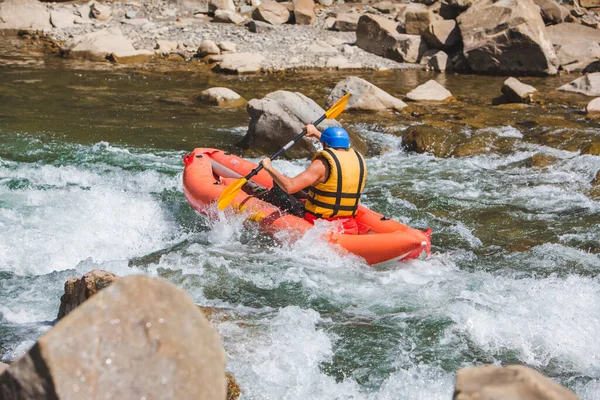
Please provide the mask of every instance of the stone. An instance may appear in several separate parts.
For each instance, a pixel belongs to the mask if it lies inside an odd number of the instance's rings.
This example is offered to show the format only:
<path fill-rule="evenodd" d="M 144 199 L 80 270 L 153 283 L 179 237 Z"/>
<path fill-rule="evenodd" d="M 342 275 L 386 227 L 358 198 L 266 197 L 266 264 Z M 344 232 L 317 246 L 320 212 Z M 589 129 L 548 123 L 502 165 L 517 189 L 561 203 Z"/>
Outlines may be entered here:
<path fill-rule="evenodd" d="M 522 365 L 511 365 L 504 367 L 492 365 L 488 365 L 470 368 L 465 368 L 457 370 L 454 400 L 467 400 L 471 399 L 486 400 L 504 399 L 519 400 L 578 400 L 577 396 L 571 391 L 562 386 L 533 369 Z"/>
<path fill-rule="evenodd" d="M 579 2 L 581 7 L 590 8 L 600 7 L 600 1 L 598 0 L 580 0 Z"/>
<path fill-rule="evenodd" d="M 427 9 L 426 5 L 421 3 L 409 3 L 407 4 L 399 4 L 397 8 L 398 12 L 395 17 L 395 19 L 402 22 L 406 22 L 406 14 L 410 12 L 414 12 L 413 13 L 421 11 L 426 11 Z"/>
<path fill-rule="evenodd" d="M 428 10 L 423 10 L 421 11 L 410 11 L 405 14 L 405 30 L 407 34 L 418 35 L 424 34 L 423 33 L 432 22 L 436 21 L 441 20 L 441 17 Z"/>
<path fill-rule="evenodd" d="M 591 101 L 587 104 L 586 109 L 587 114 L 591 114 L 600 115 L 600 97 L 597 97 Z"/>
<path fill-rule="evenodd" d="M 125 37 L 119 28 L 114 27 L 90 33 L 76 36 L 70 39 L 66 42 L 62 51 L 64 56 L 89 59 L 89 60 L 98 61 L 104 60 L 113 53 L 122 54 L 133 54 L 137 51 L 134 47 L 129 39 Z"/>
<path fill-rule="evenodd" d="M 600 71 L 600 30 L 573 23 L 562 23 L 545 28 L 556 52 L 561 69 L 567 72 L 595 72 Z"/>
<path fill-rule="evenodd" d="M 361 16 L 359 13 L 340 13 L 335 19 L 335 21 L 331 29 L 337 31 L 354 32 L 357 30 L 358 22 Z"/>
<path fill-rule="evenodd" d="M 463 13 L 457 19 L 462 36 L 464 54 L 471 69 L 476 72 L 493 73 L 554 75 L 557 71 L 558 59 L 546 32 L 544 24 L 539 12 L 539 8 L 530 0 L 478 0 Z"/>
<path fill-rule="evenodd" d="M 319 4 L 325 7 L 328 7 L 333 5 L 333 0 L 317 0 Z"/>
<path fill-rule="evenodd" d="M 132 51 L 116 51 L 110 54 L 108 57 L 109 60 L 120 64 L 137 64 L 146 62 L 154 56 L 154 52 L 147 50 L 134 50 Z"/>
<path fill-rule="evenodd" d="M 459 11 L 463 11 L 469 8 L 476 0 L 447 0 L 450 7 L 452 7 L 458 9 Z"/>
<path fill-rule="evenodd" d="M 328 98 L 328 107 L 333 106 L 337 100 L 347 93 L 352 93 L 345 108 L 349 110 L 378 111 L 389 110 L 394 110 L 399 111 L 408 106 L 402 101 L 392 96 L 380 88 L 361 78 L 354 76 L 350 76 L 338 83 L 334 88 Z"/>
<path fill-rule="evenodd" d="M 177 8 L 184 12 L 188 12 L 192 14 L 198 14 L 200 13 L 205 14 L 209 13 L 209 0 L 177 0 L 176 3 Z"/>
<path fill-rule="evenodd" d="M 252 19 L 268 23 L 274 25 L 280 25 L 286 23 L 290 18 L 290 13 L 288 9 L 283 5 L 279 3 L 271 1 L 269 1 L 261 4 L 256 8 L 252 14 Z"/>
<path fill-rule="evenodd" d="M 4 363 L 0 362 L 0 375 L 2 375 L 2 374 L 5 370 L 9 368 L 9 365 Z"/>
<path fill-rule="evenodd" d="M 200 399 L 224 399 L 226 395 L 225 354 L 218 333 L 186 293 L 165 280 L 138 275 L 120 279 L 90 298 L 62 319 L 39 339 L 31 349 L 0 376 L 0 398 L 41 398 L 66 400 L 98 397 L 120 399 L 161 398 Z"/>
<path fill-rule="evenodd" d="M 600 72 L 595 73 L 589 73 L 582 77 L 578 78 L 571 82 L 558 88 L 558 90 L 579 93 L 589 96 L 600 97 Z"/>
<path fill-rule="evenodd" d="M 197 51 L 197 55 L 200 57 L 204 57 L 209 55 L 220 54 L 221 52 L 219 48 L 215 42 L 211 40 L 205 39 L 200 44 Z"/>
<path fill-rule="evenodd" d="M 415 101 L 426 101 L 424 102 L 434 101 L 438 102 L 442 101 L 446 101 L 452 98 L 452 93 L 450 92 L 437 82 L 434 80 L 430 80 L 425 83 L 419 86 L 411 91 L 406 95 L 408 99 Z"/>
<path fill-rule="evenodd" d="M 249 74 L 258 72 L 261 68 L 262 61 L 264 61 L 264 57 L 260 54 L 248 53 L 234 53 L 230 54 L 224 54 L 222 60 L 214 67 L 217 72 L 237 74 Z"/>
<path fill-rule="evenodd" d="M 295 20 L 296 24 L 303 25 L 309 25 L 314 23 L 317 17 L 316 15 L 315 4 L 313 0 L 293 0 L 293 8 Z"/>
<path fill-rule="evenodd" d="M 452 20 L 438 20 L 430 23 L 423 33 L 423 37 L 427 43 L 429 48 L 440 49 L 451 49 L 460 43 L 461 38 L 457 23 Z"/>
<path fill-rule="evenodd" d="M 307 51 L 311 53 L 336 53 L 338 52 L 336 48 L 330 45 L 323 41 L 319 40 L 315 41 L 315 42 L 308 46 Z"/>
<path fill-rule="evenodd" d="M 447 54 L 443 51 L 439 50 L 434 53 L 429 59 L 426 64 L 429 69 L 439 72 L 444 72 L 448 67 L 448 62 L 449 58 Z"/>
<path fill-rule="evenodd" d="M 234 12 L 236 11 L 236 7 L 233 1 L 234 0 L 210 0 L 208 4 L 209 15 L 210 14 L 214 14 L 218 10 L 229 11 Z"/>
<path fill-rule="evenodd" d="M 256 21 L 252 20 L 248 22 L 247 26 L 249 31 L 253 33 L 263 33 L 272 31 L 277 28 L 276 27 L 268 23 L 267 23 L 260 21 Z"/>
<path fill-rule="evenodd" d="M 600 156 L 600 142 L 596 141 L 597 142 L 591 142 L 586 144 L 582 146 L 581 150 L 581 154 L 584 155 Z"/>
<path fill-rule="evenodd" d="M 106 21 L 110 18 L 112 14 L 112 10 L 110 6 L 104 5 L 97 2 L 95 2 L 91 4 L 90 9 L 91 13 L 90 16 L 98 20 L 99 21 Z"/>
<path fill-rule="evenodd" d="M 50 21 L 53 27 L 61 29 L 69 28 L 75 26 L 75 15 L 71 12 L 67 10 L 51 10 L 50 13 Z"/>
<path fill-rule="evenodd" d="M 557 24 L 562 23 L 570 19 L 570 10 L 563 6 L 559 4 L 554 0 L 533 0 L 536 5 L 540 8 L 540 12 L 543 20 L 547 23 L 553 24 Z"/>
<path fill-rule="evenodd" d="M 272 153 L 280 149 L 302 130 L 305 125 L 313 122 L 326 112 L 311 99 L 300 93 L 281 90 L 267 94 L 263 99 L 253 99 L 249 101 L 246 108 L 251 120 L 245 137 L 239 145 L 243 148 L 249 148 L 266 153 Z M 311 139 L 302 138 L 298 143 L 285 152 L 284 156 L 288 158 L 311 157 L 315 154 L 315 148 Z M 318 126 L 321 130 L 331 126 L 341 126 L 334 120 L 327 119 Z"/>
<path fill-rule="evenodd" d="M 351 46 L 347 44 L 343 44 L 341 48 L 341 52 L 349 55 L 354 54 L 355 51 L 353 46 Z"/>
<path fill-rule="evenodd" d="M 222 53 L 230 52 L 231 53 L 236 52 L 236 44 L 230 41 L 223 41 L 218 43 L 218 46 Z"/>
<path fill-rule="evenodd" d="M 36 0 L 6 0 L 0 3 L 0 30 L 51 30 L 50 15 L 45 5 L 41 4 Z"/>
<path fill-rule="evenodd" d="M 118 277 L 112 273 L 101 270 L 92 270 L 80 278 L 76 277 L 72 278 L 65 282 L 64 289 L 64 293 L 61 297 L 59 311 L 57 316 L 57 320 L 61 319 L 96 293 L 105 288 L 115 281 Z"/>
<path fill-rule="evenodd" d="M 364 14 L 359 20 L 357 31 L 357 46 L 368 52 L 400 62 L 414 63 L 419 62 L 422 55 L 427 49 L 425 42 L 421 40 L 421 36 L 415 35 L 401 34 L 396 31 L 397 23 L 391 20 L 369 14 Z"/>
<path fill-rule="evenodd" d="M 501 91 L 508 101 L 512 103 L 532 103 L 534 95 L 537 91 L 534 87 L 523 83 L 514 77 L 510 77 L 504 81 Z"/>
<path fill-rule="evenodd" d="M 382 13 L 386 14 L 390 14 L 396 12 L 397 12 L 399 4 L 393 3 L 392 1 L 386 0 L 387 1 L 382 1 L 378 3 L 373 4 L 373 8 Z"/>
<path fill-rule="evenodd" d="M 232 90 L 224 87 L 214 87 L 203 91 L 196 99 L 199 102 L 203 103 L 217 106 L 222 107 L 238 107 L 246 104 L 246 100 L 238 94 Z"/>
<path fill-rule="evenodd" d="M 230 23 L 237 25 L 243 24 L 246 20 L 243 16 L 233 11 L 227 10 L 216 10 L 214 14 L 213 22 Z"/>
<path fill-rule="evenodd" d="M 344 66 L 348 64 L 350 62 L 345 57 L 341 56 L 335 56 L 337 57 L 332 57 L 327 60 L 326 64 L 326 68 L 339 68 Z"/>
<path fill-rule="evenodd" d="M 129 19 L 133 19 L 137 18 L 137 12 L 134 10 L 128 10 L 125 15 L 126 18 Z"/>
<path fill-rule="evenodd" d="M 177 50 L 178 47 L 178 43 L 173 41 L 163 40 L 157 40 L 156 42 L 155 49 L 157 53 L 165 55 L 169 54 Z"/>

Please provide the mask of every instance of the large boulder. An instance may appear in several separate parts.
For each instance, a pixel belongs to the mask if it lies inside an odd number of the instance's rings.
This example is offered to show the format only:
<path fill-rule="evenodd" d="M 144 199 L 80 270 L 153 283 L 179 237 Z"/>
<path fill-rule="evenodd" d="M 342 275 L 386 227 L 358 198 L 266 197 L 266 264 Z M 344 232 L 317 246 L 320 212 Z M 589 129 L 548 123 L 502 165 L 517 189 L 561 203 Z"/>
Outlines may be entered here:
<path fill-rule="evenodd" d="M 218 334 L 192 300 L 184 291 L 161 279 L 138 275 L 121 278 L 89 299 L 60 321 L 37 341 L 31 350 L 12 364 L 0 377 L 0 398 L 14 399 L 18 398 L 27 399 L 42 398 L 63 400 L 99 397 L 116 399 L 167 398 L 224 399 L 226 395 L 225 354 Z"/>
<path fill-rule="evenodd" d="M 308 25 L 313 24 L 317 17 L 315 9 L 315 4 L 313 0 L 293 0 L 293 8 L 295 20 L 296 24 L 303 25 Z"/>
<path fill-rule="evenodd" d="M 295 136 L 300 133 L 305 125 L 313 122 L 326 112 L 313 100 L 298 92 L 277 91 L 268 94 L 263 99 L 251 99 L 247 105 L 247 111 L 251 119 L 247 133 L 240 145 L 244 148 L 251 147 L 264 153 L 273 153 L 285 145 Z M 315 149 L 312 140 L 303 138 L 295 145 L 286 151 L 285 156 L 290 158 L 307 157 L 314 155 Z M 319 126 L 320 130 L 332 126 L 339 126 L 338 121 L 325 119 Z"/>
<path fill-rule="evenodd" d="M 136 50 L 130 40 L 124 36 L 119 28 L 110 28 L 94 32 L 73 37 L 66 42 L 63 50 L 63 54 L 71 57 L 84 58 L 98 61 L 103 60 L 112 55 L 125 58 L 139 56 L 149 57 L 153 55 L 152 51 Z"/>
<path fill-rule="evenodd" d="M 537 6 L 530 0 L 505 0 L 501 1 L 487 0 L 481 0 L 476 2 L 457 18 L 462 36 L 464 48 L 464 54 L 471 69 L 476 72 L 495 73 L 528 74 L 542 74 L 551 75 L 557 72 L 558 61 L 554 50 L 546 32 L 545 27 Z"/>
<path fill-rule="evenodd" d="M 503 399 L 520 400 L 577 400 L 578 398 L 574 393 L 533 369 L 519 365 L 511 365 L 504 367 L 491 365 L 460 369 L 457 373 L 454 400 L 468 400 L 472 399 L 485 400 Z"/>
<path fill-rule="evenodd" d="M 576 79 L 569 83 L 562 86 L 558 88 L 558 90 L 579 93 L 589 96 L 597 97 L 600 96 L 600 72 L 595 73 L 591 73 L 584 76 Z"/>
<path fill-rule="evenodd" d="M 429 24 L 423 33 L 423 37 L 429 46 L 430 48 L 439 49 L 451 49 L 460 43 L 461 37 L 456 21 L 452 20 L 438 20 Z"/>
<path fill-rule="evenodd" d="M 388 19 L 370 14 L 366 14 L 360 17 L 357 29 L 357 38 L 356 42 L 357 46 L 368 52 L 400 62 L 418 63 L 422 55 L 427 49 L 426 45 L 419 35 L 399 34 L 396 29 L 398 25 L 396 22 Z"/>
<path fill-rule="evenodd" d="M 428 10 L 423 10 L 419 11 L 414 11 L 406 12 L 405 17 L 405 30 L 407 34 L 420 35 L 424 33 L 427 28 L 432 22 L 442 20 L 442 18 L 436 14 Z"/>
<path fill-rule="evenodd" d="M 4 0 L 4 2 L 0 2 L 0 30 L 6 30 L 11 29 L 18 30 L 22 29 L 27 30 L 48 30 L 52 28 L 50 21 L 50 15 L 45 5 L 42 4 L 36 0 Z"/>
<path fill-rule="evenodd" d="M 263 3 L 256 7 L 252 14 L 252 19 L 272 24 L 273 25 L 280 25 L 286 23 L 290 18 L 290 13 L 288 9 L 283 5 L 279 3 L 271 1 Z"/>
<path fill-rule="evenodd" d="M 430 80 L 425 83 L 419 86 L 411 91 L 407 94 L 407 98 L 413 101 L 436 102 L 445 101 L 449 100 L 453 97 L 451 92 L 449 91 L 440 84 L 434 80 Z"/>
<path fill-rule="evenodd" d="M 347 110 L 355 109 L 355 110 L 378 111 L 389 109 L 400 111 L 407 106 L 403 101 L 392 96 L 378 87 L 363 79 L 355 76 L 349 76 L 337 84 L 331 93 L 328 99 L 328 107 L 330 107 L 340 98 L 347 93 L 352 93 L 346 106 Z"/>
<path fill-rule="evenodd" d="M 570 72 L 591 72 L 600 71 L 600 30 L 573 23 L 563 23 L 555 25 L 546 28 L 549 38 L 553 45 L 558 58 L 561 69 Z"/>
<path fill-rule="evenodd" d="M 536 5 L 540 8 L 540 12 L 543 20 L 547 23 L 554 24 L 558 24 L 572 19 L 569 9 L 553 0 L 533 0 Z"/>
<path fill-rule="evenodd" d="M 119 277 L 109 272 L 101 270 L 92 270 L 80 278 L 78 277 L 72 278 L 65 282 L 64 289 L 64 293 L 61 297 L 60 307 L 57 317 L 59 321 L 78 306 L 102 289 L 106 288 Z"/>

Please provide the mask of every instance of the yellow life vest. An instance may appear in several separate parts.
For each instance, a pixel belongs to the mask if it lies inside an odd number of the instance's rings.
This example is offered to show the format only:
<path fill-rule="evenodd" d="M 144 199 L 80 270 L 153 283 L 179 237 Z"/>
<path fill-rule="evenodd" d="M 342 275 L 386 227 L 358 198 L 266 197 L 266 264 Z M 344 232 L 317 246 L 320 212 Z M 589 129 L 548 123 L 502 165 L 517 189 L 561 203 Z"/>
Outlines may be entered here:
<path fill-rule="evenodd" d="M 346 217 L 354 216 L 358 207 L 360 197 L 365 185 L 366 177 L 366 167 L 363 156 L 351 148 L 346 151 L 327 148 L 313 156 L 313 161 L 318 157 L 323 157 L 329 164 L 329 176 L 326 182 L 317 184 L 308 188 L 308 198 L 305 205 L 305 210 L 319 218 Z"/>

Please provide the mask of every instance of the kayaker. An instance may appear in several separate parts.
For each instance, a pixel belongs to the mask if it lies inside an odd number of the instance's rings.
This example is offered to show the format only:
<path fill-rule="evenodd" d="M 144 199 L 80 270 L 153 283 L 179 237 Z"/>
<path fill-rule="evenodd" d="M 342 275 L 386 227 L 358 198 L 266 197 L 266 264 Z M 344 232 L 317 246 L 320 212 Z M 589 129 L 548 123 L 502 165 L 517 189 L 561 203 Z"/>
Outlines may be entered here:
<path fill-rule="evenodd" d="M 306 137 L 319 139 L 323 146 L 323 150 L 314 155 L 311 163 L 306 170 L 292 178 L 286 176 L 274 169 L 269 158 L 265 158 L 261 162 L 264 168 L 272 177 L 276 185 L 289 195 L 308 189 L 308 194 L 304 207 L 304 219 L 314 224 L 314 220 L 321 219 L 341 222 L 345 234 L 359 234 L 359 228 L 354 218 L 366 180 L 366 165 L 362 155 L 350 147 L 350 139 L 347 131 L 341 127 L 329 127 L 321 133 L 314 125 L 310 124 L 305 127 L 307 131 Z"/>

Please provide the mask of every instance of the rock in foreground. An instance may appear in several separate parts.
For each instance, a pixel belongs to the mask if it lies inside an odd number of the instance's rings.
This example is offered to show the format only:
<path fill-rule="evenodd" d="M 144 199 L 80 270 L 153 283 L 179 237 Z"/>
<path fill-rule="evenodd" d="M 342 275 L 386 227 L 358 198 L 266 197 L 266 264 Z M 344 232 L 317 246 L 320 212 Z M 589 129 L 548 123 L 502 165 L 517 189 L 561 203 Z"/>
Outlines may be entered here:
<path fill-rule="evenodd" d="M 9 367 L 0 377 L 0 398 L 49 398 L 62 400 L 88 398 L 171 398 L 224 399 L 226 395 L 225 356 L 218 334 L 187 294 L 164 280 L 142 276 L 131 276 L 118 280 L 89 299 L 60 321 L 35 343 L 32 349 Z"/>

